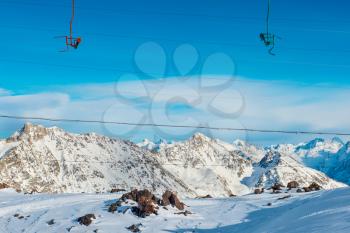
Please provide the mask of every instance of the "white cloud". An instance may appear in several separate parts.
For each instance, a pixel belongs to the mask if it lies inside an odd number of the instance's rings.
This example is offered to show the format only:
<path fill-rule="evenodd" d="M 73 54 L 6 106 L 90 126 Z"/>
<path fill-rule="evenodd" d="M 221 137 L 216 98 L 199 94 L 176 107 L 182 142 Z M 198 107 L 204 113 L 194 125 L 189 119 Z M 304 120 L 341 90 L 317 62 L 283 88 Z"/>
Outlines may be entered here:
<path fill-rule="evenodd" d="M 12 92 L 3 88 L 0 88 L 0 96 L 4 96 L 12 94 Z"/>
<path fill-rule="evenodd" d="M 61 118 L 86 119 L 127 122 L 143 122 L 145 115 L 148 123 L 154 121 L 161 124 L 204 124 L 215 127 L 220 127 L 272 129 L 334 131 L 350 131 L 350 111 L 349 104 L 350 94 L 348 90 L 335 88 L 328 89 L 311 86 L 302 86 L 280 82 L 261 82 L 254 80 L 250 80 L 233 82 L 232 85 L 222 85 L 214 89 L 201 88 L 197 77 L 185 79 L 172 78 L 162 82 L 120 81 L 117 86 L 119 95 L 115 93 L 115 83 L 81 85 L 58 87 L 51 88 L 56 92 L 46 93 L 35 93 L 24 95 L 8 95 L 0 97 L 0 109 L 2 113 L 30 116 L 29 115 Z M 125 126 L 76 124 L 58 124 L 72 131 L 82 132 L 95 131 L 112 135 L 124 134 L 129 128 Z M 236 134 L 213 131 L 214 136 L 232 140 L 236 137 L 258 141 L 274 143 L 283 140 L 301 140 L 299 136 L 244 134 Z M 180 112 L 176 117 L 170 116 L 174 111 L 168 111 L 175 99 L 183 99 L 190 107 L 183 108 L 175 107 Z M 192 131 L 157 128 L 157 132 L 164 130 L 175 137 L 182 135 L 189 135 Z M 154 134 L 153 129 L 143 128 L 132 136 L 138 139 Z M 8 126 L 2 126 L 0 130 L 9 130 Z M 211 108 L 207 106 L 211 103 L 216 104 Z M 18 123 L 11 121 L 14 126 L 18 127 Z M 151 98 L 145 99 L 146 93 Z M 211 76 L 205 78 L 214 80 Z M 125 98 L 130 98 L 128 102 Z"/>

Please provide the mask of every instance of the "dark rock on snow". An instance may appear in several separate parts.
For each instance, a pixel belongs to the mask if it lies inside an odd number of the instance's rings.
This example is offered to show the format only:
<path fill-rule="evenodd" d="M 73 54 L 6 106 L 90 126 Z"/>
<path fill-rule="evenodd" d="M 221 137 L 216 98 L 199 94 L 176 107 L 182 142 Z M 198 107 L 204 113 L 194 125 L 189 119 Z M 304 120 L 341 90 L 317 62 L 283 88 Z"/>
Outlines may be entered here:
<path fill-rule="evenodd" d="M 82 225 L 89 226 L 91 224 L 93 219 L 97 219 L 96 218 L 94 214 L 88 214 L 84 216 L 78 218 L 77 221 Z"/>
<path fill-rule="evenodd" d="M 185 206 L 179 199 L 176 194 L 170 191 L 167 191 L 163 194 L 161 204 L 163 206 L 173 205 L 171 206 L 175 207 L 180 210 L 184 210 Z"/>
<path fill-rule="evenodd" d="M 124 189 L 114 188 L 111 190 L 111 193 L 126 192 L 126 190 Z"/>
<path fill-rule="evenodd" d="M 290 189 L 298 188 L 299 186 L 298 182 L 296 181 L 292 181 L 287 184 L 287 188 Z"/>
<path fill-rule="evenodd" d="M 140 230 L 141 232 L 140 227 L 143 225 L 141 224 L 134 225 L 136 224 L 132 225 L 126 228 L 130 231 L 133 232 L 140 232 Z"/>

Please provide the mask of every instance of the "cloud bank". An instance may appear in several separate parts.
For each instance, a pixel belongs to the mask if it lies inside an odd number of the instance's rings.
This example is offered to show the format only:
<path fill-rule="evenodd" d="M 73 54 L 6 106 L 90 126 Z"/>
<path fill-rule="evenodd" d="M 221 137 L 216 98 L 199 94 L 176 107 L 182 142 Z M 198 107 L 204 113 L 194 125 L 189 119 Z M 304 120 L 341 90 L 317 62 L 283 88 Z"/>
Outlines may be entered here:
<path fill-rule="evenodd" d="M 350 92 L 344 88 L 326 88 L 322 86 L 308 86 L 282 82 L 262 82 L 239 77 L 208 76 L 204 77 L 171 78 L 155 81 L 136 80 L 130 81 L 120 80 L 115 83 L 92 84 L 46 87 L 45 91 L 21 95 L 17 95 L 10 90 L 0 89 L 0 113 L 26 116 L 41 116 L 45 117 L 145 123 L 150 123 L 180 125 L 196 125 L 216 127 L 247 128 L 282 130 L 305 130 L 350 132 L 350 111 L 349 107 Z M 184 139 L 195 132 L 191 129 L 180 129 L 118 126 L 114 125 L 90 124 L 80 124 L 37 122 L 49 126 L 54 124 L 74 132 L 88 132 L 93 131 L 111 136 L 120 137 L 138 141 L 144 138 L 176 140 Z M 205 131 L 203 133 L 229 141 L 239 138 L 255 143 L 266 144 L 303 141 L 316 136 L 303 137 L 297 135 L 264 134 L 239 132 Z M 2 119 L 0 125 L 1 136 L 5 137 L 22 126 L 23 122 Z"/>

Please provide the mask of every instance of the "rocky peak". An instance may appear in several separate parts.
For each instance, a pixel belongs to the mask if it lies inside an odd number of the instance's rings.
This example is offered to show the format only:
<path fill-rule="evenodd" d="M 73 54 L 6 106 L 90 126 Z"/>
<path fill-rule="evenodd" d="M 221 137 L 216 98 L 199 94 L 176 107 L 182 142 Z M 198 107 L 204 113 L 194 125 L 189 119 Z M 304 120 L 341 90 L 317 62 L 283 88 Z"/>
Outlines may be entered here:
<path fill-rule="evenodd" d="M 338 159 L 341 160 L 350 159 L 348 158 L 350 155 L 350 142 L 348 142 L 337 152 L 339 153 L 337 153 L 339 157 Z"/>
<path fill-rule="evenodd" d="M 350 153 L 350 141 L 346 143 L 343 147 L 343 149 L 347 152 L 345 153 Z"/>
<path fill-rule="evenodd" d="M 281 161 L 281 156 L 282 156 L 279 152 L 270 150 L 266 154 L 260 162 L 259 165 L 264 168 L 273 167 L 277 166 Z"/>
<path fill-rule="evenodd" d="M 331 141 L 333 143 L 337 143 L 341 145 L 345 145 L 344 144 L 343 140 L 338 137 L 333 137 Z"/>
<path fill-rule="evenodd" d="M 47 135 L 48 135 L 48 129 L 43 126 L 39 125 L 35 125 L 31 123 L 25 123 L 21 130 L 14 133 L 11 137 L 7 139 L 7 142 L 13 142 L 23 140 L 34 141 L 39 140 L 43 138 Z"/>
<path fill-rule="evenodd" d="M 196 133 L 191 137 L 190 141 L 196 143 L 202 143 L 211 141 L 211 139 L 205 135 L 201 133 Z"/>
<path fill-rule="evenodd" d="M 34 140 L 37 140 L 41 139 L 48 134 L 48 129 L 41 125 L 34 125 L 30 123 L 26 123 L 20 132 L 20 137 Z"/>
<path fill-rule="evenodd" d="M 233 144 L 237 146 L 242 147 L 247 145 L 247 142 L 246 142 L 242 140 L 238 139 L 234 141 Z"/>
<path fill-rule="evenodd" d="M 312 140 L 309 142 L 305 144 L 298 147 L 297 150 L 310 150 L 317 147 L 318 146 L 326 142 L 325 141 L 325 140 L 321 138 L 317 138 L 313 140 Z"/>

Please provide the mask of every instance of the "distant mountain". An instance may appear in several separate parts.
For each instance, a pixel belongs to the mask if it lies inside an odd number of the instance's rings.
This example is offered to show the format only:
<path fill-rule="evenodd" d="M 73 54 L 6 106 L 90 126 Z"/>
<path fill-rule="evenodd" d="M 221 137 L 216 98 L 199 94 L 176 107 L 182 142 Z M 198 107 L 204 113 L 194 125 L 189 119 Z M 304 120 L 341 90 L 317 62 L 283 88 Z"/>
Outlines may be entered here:
<path fill-rule="evenodd" d="M 307 166 L 313 168 L 322 172 L 326 174 L 330 177 L 338 181 L 350 184 L 350 153 L 349 148 L 350 142 L 345 144 L 342 140 L 336 137 L 330 140 L 318 139 L 313 140 L 307 143 L 301 144 L 293 148 L 292 147 L 288 154 L 293 154 L 300 159 Z"/>
<path fill-rule="evenodd" d="M 300 185 L 307 186 L 314 181 L 327 189 L 330 189 L 344 186 L 344 185 L 334 181 L 321 172 L 305 166 L 302 160 L 294 152 L 298 146 L 290 145 L 281 145 L 268 148 L 261 148 L 242 141 L 238 140 L 231 144 L 215 139 L 211 139 L 201 134 L 197 134 L 187 141 L 168 144 L 164 143 L 152 148 L 158 148 L 157 150 L 163 163 L 168 163 L 167 170 L 182 180 L 188 186 L 193 187 L 202 194 L 209 193 L 216 195 L 224 193 L 228 195 L 232 193 L 237 194 L 243 194 L 251 191 L 256 187 L 270 187 L 277 182 L 286 185 L 291 181 L 297 181 Z"/>
<path fill-rule="evenodd" d="M 0 141 L 0 182 L 26 192 L 36 191 L 41 192 L 104 192 L 109 191 L 113 188 L 147 188 L 159 193 L 167 189 L 177 191 L 180 195 L 189 197 L 206 195 L 219 196 L 239 195 L 249 193 L 257 187 L 268 187 L 277 182 L 284 184 L 295 180 L 305 186 L 315 182 L 328 189 L 345 186 L 329 178 L 324 174 L 304 165 L 304 160 L 315 153 L 314 148 L 321 148 L 333 151 L 333 146 L 319 146 L 318 142 L 311 145 L 309 149 L 300 149 L 302 145 L 281 145 L 268 148 L 260 148 L 242 141 L 227 143 L 198 134 L 186 141 L 168 143 L 162 140 L 157 143 L 146 140 L 138 145 L 131 142 L 97 135 L 93 133 L 80 135 L 68 133 L 61 129 L 55 127 L 47 128 L 38 125 L 26 124 L 21 130 L 8 139 Z M 336 157 L 339 161 L 347 155 Z M 344 161 L 343 166 L 348 166 Z"/>
<path fill-rule="evenodd" d="M 332 178 L 345 183 L 350 184 L 350 141 L 340 148 L 337 152 L 331 151 L 332 152 L 322 151 L 319 152 L 318 156 L 312 158 L 305 158 L 306 162 L 311 166 L 325 173 Z"/>
<path fill-rule="evenodd" d="M 339 183 L 335 182 L 323 173 L 314 169 L 307 167 L 302 163 L 299 160 L 295 155 L 286 154 L 282 152 L 274 151 L 268 151 L 263 159 L 259 163 L 255 168 L 254 174 L 252 175 L 253 181 L 251 178 L 248 184 L 255 184 L 256 186 L 268 188 L 269 187 L 276 183 L 287 185 L 289 181 L 297 181 L 300 185 L 304 187 L 309 185 L 311 180 L 319 184 L 326 189 L 331 189 L 339 187 Z"/>

